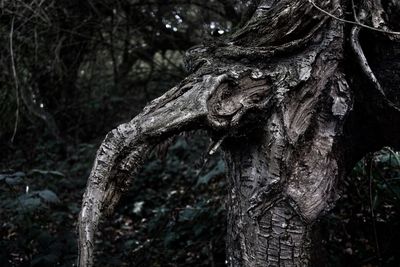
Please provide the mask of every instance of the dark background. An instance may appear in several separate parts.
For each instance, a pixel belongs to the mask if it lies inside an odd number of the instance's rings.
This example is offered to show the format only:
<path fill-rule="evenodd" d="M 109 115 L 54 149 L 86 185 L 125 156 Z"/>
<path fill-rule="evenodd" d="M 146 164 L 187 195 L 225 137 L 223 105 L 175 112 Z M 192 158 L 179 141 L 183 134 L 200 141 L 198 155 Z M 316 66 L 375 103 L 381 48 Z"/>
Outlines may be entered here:
<path fill-rule="evenodd" d="M 76 260 L 76 223 L 83 192 L 96 150 L 106 133 L 121 123 L 130 119 L 142 109 L 144 105 L 170 88 L 185 76 L 183 52 L 194 45 L 206 42 L 215 42 L 238 27 L 252 9 L 250 1 L 154 0 L 45 0 L 0 1 L 0 266 L 73 266 Z M 209 141 L 204 132 L 190 132 L 158 147 L 151 156 L 140 175 L 132 183 L 131 188 L 121 201 L 114 214 L 102 223 L 97 243 L 96 266 L 225 266 L 225 199 L 224 163 L 220 154 L 205 158 Z M 359 161 L 350 176 L 339 183 L 343 196 L 332 213 L 321 218 L 322 223 L 316 230 L 321 250 L 317 256 L 329 258 L 330 266 L 400 266 L 398 242 L 400 235 L 400 155 L 387 147 Z"/>

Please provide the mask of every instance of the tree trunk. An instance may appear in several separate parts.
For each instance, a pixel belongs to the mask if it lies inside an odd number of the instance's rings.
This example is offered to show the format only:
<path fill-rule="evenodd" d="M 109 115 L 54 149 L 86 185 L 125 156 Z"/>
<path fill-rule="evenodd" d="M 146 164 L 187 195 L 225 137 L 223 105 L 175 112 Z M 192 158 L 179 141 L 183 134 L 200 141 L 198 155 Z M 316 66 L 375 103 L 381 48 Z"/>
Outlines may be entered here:
<path fill-rule="evenodd" d="M 263 136 L 250 136 L 253 141 L 241 140 L 242 146 L 231 145 L 226 148 L 226 161 L 228 166 L 229 188 L 227 246 L 229 266 L 308 266 L 310 247 L 309 226 L 293 208 L 288 198 L 283 194 L 279 185 L 280 176 L 273 176 L 269 167 L 268 146 L 269 141 L 264 132 Z"/>
<path fill-rule="evenodd" d="M 154 101 L 138 116 L 109 133 L 98 151 L 85 193 L 79 222 L 80 266 L 92 266 L 94 237 L 100 216 L 114 205 L 130 177 L 137 172 L 149 151 L 162 140 L 182 131 L 201 128 L 207 130 L 216 142 L 216 147 L 221 144 L 227 164 L 229 185 L 228 206 L 227 260 L 231 266 L 309 266 L 311 262 L 311 227 L 322 213 L 328 212 L 338 197 L 337 185 L 355 161 L 366 152 L 386 144 L 399 145 L 390 137 L 399 132 L 400 126 L 383 129 L 376 129 L 360 135 L 359 128 L 371 129 L 379 125 L 387 125 L 384 119 L 363 118 L 364 111 L 383 112 L 392 116 L 391 122 L 400 125 L 398 103 L 389 99 L 370 67 L 359 38 L 360 26 L 356 25 L 346 28 L 338 18 L 343 16 L 343 8 L 351 7 L 350 3 L 344 6 L 339 0 L 321 1 L 260 1 L 253 15 L 243 27 L 224 40 L 205 46 L 194 47 L 187 52 L 187 65 L 192 74 L 164 95 Z M 356 19 L 363 23 L 376 22 L 384 13 L 375 11 L 382 7 L 379 1 L 367 0 L 357 7 Z M 397 44 L 396 33 L 379 33 Z M 392 49 L 392 55 L 398 55 L 400 50 Z M 354 65 L 354 70 L 348 67 L 346 63 Z M 390 5 L 387 10 L 398 10 Z M 371 96 L 375 97 L 373 101 L 366 100 Z M 391 90 L 391 96 L 399 95 Z M 369 142 L 378 138 L 382 141 Z M 385 24 L 373 25 L 377 28 Z"/>

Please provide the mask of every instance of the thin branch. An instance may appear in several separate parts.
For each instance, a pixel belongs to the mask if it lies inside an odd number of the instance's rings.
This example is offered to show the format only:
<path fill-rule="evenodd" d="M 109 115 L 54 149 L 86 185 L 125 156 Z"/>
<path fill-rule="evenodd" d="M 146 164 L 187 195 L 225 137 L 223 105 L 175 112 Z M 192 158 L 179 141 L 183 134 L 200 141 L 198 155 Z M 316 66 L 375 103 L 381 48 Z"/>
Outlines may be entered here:
<path fill-rule="evenodd" d="M 352 9 L 355 22 L 360 23 L 358 18 L 357 15 L 356 9 L 355 5 L 354 0 L 351 0 L 352 5 Z"/>
<path fill-rule="evenodd" d="M 308 0 L 309 4 L 310 3 L 317 9 L 321 12 L 341 22 L 351 24 L 364 28 L 375 31 L 388 34 L 396 35 L 400 35 L 400 32 L 392 31 L 385 30 L 377 28 L 370 26 L 354 21 L 352 21 L 340 18 L 332 14 L 320 7 L 316 5 L 313 1 L 314 0 Z"/>
<path fill-rule="evenodd" d="M 374 211 L 374 205 L 373 188 L 372 190 L 373 182 L 373 176 L 372 172 L 374 160 L 374 159 L 373 155 L 370 160 L 369 171 L 369 192 L 371 217 L 373 226 L 373 230 L 375 242 L 376 250 L 379 262 L 381 260 L 381 256 L 379 242 L 378 236 L 376 228 L 376 219 Z"/>
<path fill-rule="evenodd" d="M 378 92 L 384 97 L 386 97 L 384 92 L 379 82 L 374 73 L 370 67 L 367 59 L 361 46 L 359 39 L 359 33 L 361 28 L 359 27 L 354 27 L 351 31 L 350 39 L 352 48 L 358 58 L 360 65 L 361 69 L 365 74 Z"/>
<path fill-rule="evenodd" d="M 14 25 L 15 17 L 13 17 L 11 23 L 11 28 L 9 36 L 10 55 L 11 57 L 11 66 L 15 85 L 16 95 L 17 108 L 16 109 L 16 117 L 15 121 L 13 134 L 11 139 L 11 143 L 13 143 L 17 132 L 19 117 L 20 104 L 19 93 L 19 84 L 16 70 L 14 56 L 13 45 L 13 41 Z"/>
<path fill-rule="evenodd" d="M 389 147 L 386 147 L 386 150 L 392 155 L 393 155 L 399 167 L 400 167 L 400 158 L 396 152 Z"/>

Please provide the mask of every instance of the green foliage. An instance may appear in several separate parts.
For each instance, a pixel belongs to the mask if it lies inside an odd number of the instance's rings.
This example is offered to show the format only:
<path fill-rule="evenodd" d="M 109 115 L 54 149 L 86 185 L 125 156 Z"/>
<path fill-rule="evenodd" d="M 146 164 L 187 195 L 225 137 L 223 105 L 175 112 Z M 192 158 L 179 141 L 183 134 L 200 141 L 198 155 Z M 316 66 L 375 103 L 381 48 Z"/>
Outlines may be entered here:
<path fill-rule="evenodd" d="M 75 0 L 66 0 L 30 1 L 1 1 L 0 38 L 0 65 L 2 69 L 0 73 L 0 83 L 2 87 L 0 94 L 0 137 L 11 139 L 16 125 L 21 135 L 32 127 L 63 139 L 70 137 L 82 139 L 86 141 L 98 137 L 100 132 L 104 135 L 105 129 L 131 117 L 131 114 L 139 112 L 144 104 L 178 82 L 185 75 L 182 56 L 185 50 L 210 38 L 210 31 L 217 27 L 227 33 L 240 20 L 239 15 L 232 6 L 233 2 L 228 4 L 223 1 L 212 1 L 206 5 L 200 2 L 195 3 L 165 4 L 165 0 L 143 1 L 129 1 L 93 0 L 86 2 Z M 99 121 L 98 114 L 103 114 Z"/>
<path fill-rule="evenodd" d="M 98 260 L 100 266 L 112 266 L 109 261 L 110 251 L 123 252 L 123 256 L 111 253 L 114 258 L 119 260 L 120 265 L 134 262 L 138 266 L 209 266 L 213 264 L 223 267 L 225 259 L 224 245 L 225 231 L 225 185 L 224 165 L 219 156 L 212 156 L 203 167 L 205 161 L 202 157 L 208 142 L 204 133 L 191 134 L 190 140 L 181 137 L 176 140 L 169 150 L 165 160 L 158 160 L 155 153 L 145 165 L 144 170 L 134 182 L 131 189 L 122 200 L 116 214 L 111 220 L 110 226 L 103 226 L 102 235 Z M 120 230 L 115 234 L 116 228 Z M 209 175 L 208 179 L 202 178 Z M 197 183 L 202 179 L 203 183 Z"/>
<path fill-rule="evenodd" d="M 329 258 L 330 266 L 400 266 L 400 259 L 398 252 L 398 241 L 400 237 L 399 229 L 400 225 L 400 163 L 399 159 L 400 153 L 395 152 L 387 147 L 380 151 L 367 156 L 356 165 L 351 175 L 342 182 L 342 196 L 332 213 L 323 218 L 323 225 L 320 230 L 323 239 L 322 243 Z"/>
<path fill-rule="evenodd" d="M 76 238 L 75 225 L 83 191 L 97 147 L 108 131 L 139 112 L 146 103 L 177 83 L 185 76 L 183 65 L 183 53 L 188 48 L 210 38 L 210 30 L 216 27 L 228 32 L 241 18 L 232 6 L 232 2 L 212 1 L 206 5 L 201 1 L 165 5 L 165 0 L 137 1 L 85 1 L 73 0 L 23 1 L 2 1 L 0 25 L 0 65 L 2 69 L 0 80 L 2 87 L 0 94 L 0 213 L 2 218 L 8 218 L 0 226 L 0 266 L 71 266 L 76 256 Z M 129 260 L 151 247 L 154 255 L 149 262 L 181 262 L 189 254 L 201 255 L 201 261 L 194 255 L 190 262 L 207 262 L 211 251 L 221 254 L 224 219 L 220 201 L 222 197 L 222 163 L 213 158 L 200 173 L 200 167 L 194 164 L 201 155 L 198 146 L 192 149 L 180 138 L 170 149 L 170 157 L 166 162 L 152 158 L 117 211 L 113 223 L 124 223 L 123 227 L 108 227 L 105 234 L 109 234 L 99 246 L 109 250 L 99 260 L 118 267 L 123 259 Z M 193 234 L 204 242 L 207 237 L 219 244 L 208 250 L 198 249 L 188 237 Z M 190 244 L 189 250 L 177 255 L 173 252 L 177 245 L 185 246 Z M 211 233 L 203 223 L 208 220 L 214 222 Z M 117 229 L 126 229 L 126 236 L 122 238 Z M 241 1 L 235 1 L 240 11 Z M 10 142 L 16 129 L 15 141 Z M 160 236 L 152 236 L 155 230 Z M 138 227 L 132 230 L 133 222 Z M 116 251 L 124 251 L 122 256 Z"/>
<path fill-rule="evenodd" d="M 208 142 L 204 133 L 191 133 L 190 141 L 180 137 L 172 144 L 165 160 L 158 159 L 157 152 L 153 155 L 122 200 L 114 215 L 106 221 L 98 245 L 98 261 L 100 266 L 121 266 L 130 262 L 138 262 L 138 266 L 142 265 L 159 266 L 185 265 L 208 266 L 213 262 L 220 265 L 224 262 L 225 213 L 224 200 L 225 193 L 224 165 L 219 156 L 212 156 L 204 166 L 203 154 Z M 0 174 L 0 213 L 10 219 L 0 227 L 1 240 L 0 245 L 0 263 L 5 266 L 70 266 L 76 259 L 76 235 L 75 226 L 83 190 L 95 151 L 97 145 L 83 144 L 68 148 L 67 161 L 60 155 L 54 154 L 59 145 L 48 143 L 38 143 L 35 154 L 35 160 L 29 164 L 23 161 L 14 161 L 14 167 L 25 171 L 8 171 Z M 53 156 L 50 162 L 49 153 Z"/>
<path fill-rule="evenodd" d="M 72 266 L 76 260 L 76 223 L 81 204 L 82 195 L 96 150 L 105 133 L 121 122 L 129 120 L 149 101 L 177 83 L 184 76 L 182 56 L 186 48 L 212 38 L 209 30 L 228 32 L 240 22 L 240 13 L 246 9 L 242 1 L 190 1 L 172 5 L 162 0 L 130 1 L 110 1 L 49 0 L 45 1 L 1 1 L 0 38 L 0 65 L 2 69 L 0 76 L 0 225 L 0 266 Z M 180 136 L 172 145 L 166 158 L 162 160 L 154 153 L 121 201 L 112 217 L 105 221 L 98 239 L 97 266 L 225 266 L 225 205 L 226 185 L 223 160 L 217 154 L 207 161 L 203 158 L 207 141 L 204 133 L 191 134 L 191 142 Z M 344 195 L 333 213 L 323 219 L 322 242 L 333 266 L 400 266 L 396 250 L 400 223 L 400 173 L 399 154 L 386 149 L 361 161 L 345 181 L 339 181 Z M 10 143 L 18 113 L 17 133 L 14 143 Z M 58 127 L 61 139 L 54 136 L 54 124 Z M 12 72 L 12 67 L 16 68 L 16 78 Z"/>
<path fill-rule="evenodd" d="M 212 266 L 224 266 L 225 256 L 226 211 L 225 207 L 226 185 L 223 162 L 220 155 L 214 155 L 207 162 L 203 155 L 208 142 L 204 133 L 191 133 L 189 137 L 180 137 L 172 143 L 165 158 L 159 160 L 156 150 L 122 199 L 114 214 L 103 223 L 97 245 L 98 249 L 96 256 L 98 266 Z M 34 159 L 29 163 L 19 159 L 8 165 L 16 171 L 11 170 L 0 173 L 0 211 L 3 221 L 0 227 L 0 266 L 71 266 L 76 259 L 76 222 L 83 190 L 98 144 L 82 144 L 67 147 L 66 157 L 58 153 L 59 144 L 50 142 L 39 142 L 35 148 Z M 332 266 L 398 266 L 400 262 L 397 252 L 400 222 L 400 173 L 399 154 L 386 148 L 378 153 L 371 154 L 357 164 L 351 175 L 341 182 L 342 196 L 333 212 L 322 219 L 320 239 Z"/>
<path fill-rule="evenodd" d="M 203 184 L 207 185 L 213 177 L 223 175 L 225 171 L 224 163 L 222 159 L 216 163 L 216 166 L 207 173 L 201 176 L 197 179 L 197 183 L 196 186 Z"/>
<path fill-rule="evenodd" d="M 87 175 L 94 152 L 93 146 L 82 144 L 76 147 L 69 148 L 75 156 L 67 161 L 62 161 L 62 156 L 55 154 L 58 145 L 48 142 L 36 145 L 35 160 L 28 163 L 21 159 L 10 162 L 9 167 L 21 169 L 25 171 L 8 171 L 0 173 L 0 212 L 2 219 L 0 226 L 0 266 L 71 266 L 76 260 L 77 253 L 75 224 L 79 211 L 80 201 L 85 180 L 81 175 Z M 49 154 L 53 156 L 52 160 L 49 159 Z M 57 170 L 49 169 L 52 167 Z"/>

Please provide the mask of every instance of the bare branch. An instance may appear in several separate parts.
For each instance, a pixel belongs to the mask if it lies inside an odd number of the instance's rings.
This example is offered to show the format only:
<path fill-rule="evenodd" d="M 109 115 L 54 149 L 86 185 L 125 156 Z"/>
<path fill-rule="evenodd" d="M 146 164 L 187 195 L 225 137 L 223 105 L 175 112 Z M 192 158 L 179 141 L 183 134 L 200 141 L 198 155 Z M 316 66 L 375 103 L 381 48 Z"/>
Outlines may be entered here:
<path fill-rule="evenodd" d="M 9 45 L 11 61 L 11 66 L 15 85 L 16 97 L 17 106 L 16 111 L 16 117 L 15 121 L 13 134 L 11 140 L 11 142 L 13 142 L 17 132 L 19 117 L 20 104 L 19 93 L 19 84 L 15 63 L 13 47 L 13 41 L 14 27 L 15 17 L 13 17 L 11 23 L 11 28 L 9 36 Z"/>
<path fill-rule="evenodd" d="M 188 81 L 180 86 L 175 87 L 159 98 L 150 103 L 143 112 L 130 121 L 109 132 L 99 149 L 90 175 L 84 196 L 79 221 L 79 248 L 80 252 L 79 261 L 79 266 L 93 266 L 94 237 L 100 218 L 105 211 L 110 212 L 117 202 L 130 177 L 138 172 L 144 160 L 154 146 L 167 138 L 182 131 L 201 128 L 206 126 L 207 101 L 211 95 L 228 76 L 223 74 L 218 76 L 207 75 Z"/>
<path fill-rule="evenodd" d="M 400 32 L 393 31 L 377 28 L 377 26 L 374 22 L 374 26 L 370 26 L 365 24 L 363 24 L 357 21 L 352 21 L 344 19 L 341 18 L 327 11 L 315 4 L 313 0 L 308 0 L 309 4 L 310 3 L 317 9 L 323 13 L 341 22 L 351 24 L 364 28 L 375 31 L 387 34 L 398 35 L 400 35 Z"/>

